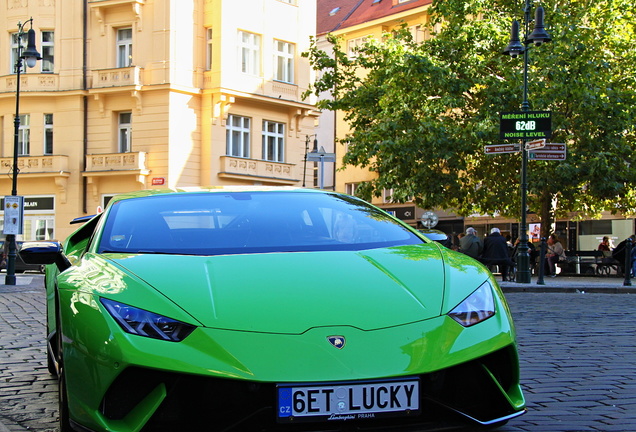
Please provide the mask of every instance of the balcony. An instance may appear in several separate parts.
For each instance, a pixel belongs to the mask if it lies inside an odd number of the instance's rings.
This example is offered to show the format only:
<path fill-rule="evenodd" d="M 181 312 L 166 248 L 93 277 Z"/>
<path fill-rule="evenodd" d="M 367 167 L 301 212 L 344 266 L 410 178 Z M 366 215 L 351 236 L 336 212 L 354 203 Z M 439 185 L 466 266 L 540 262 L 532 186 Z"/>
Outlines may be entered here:
<path fill-rule="evenodd" d="M 220 159 L 220 169 L 219 176 L 224 178 L 245 180 L 288 185 L 294 185 L 298 184 L 300 180 L 295 175 L 295 164 L 283 163 L 252 159 L 241 158 L 229 156 L 222 156 Z"/>
<path fill-rule="evenodd" d="M 91 154 L 86 156 L 86 169 L 82 174 L 86 179 L 95 200 L 99 200 L 100 189 L 99 187 L 100 179 L 111 176 L 131 176 L 138 185 L 139 188 L 145 188 L 146 184 L 145 180 L 151 171 L 146 167 L 146 152 L 131 152 L 125 153 Z"/>
<path fill-rule="evenodd" d="M 68 176 L 68 156 L 64 155 L 46 155 L 42 156 L 19 156 L 18 160 L 19 176 L 28 175 L 32 177 L 43 177 L 57 175 L 64 175 Z M 4 172 L 11 172 L 13 165 L 13 157 L 8 158 L 0 158 L 0 169 Z"/>
<path fill-rule="evenodd" d="M 143 68 L 133 66 L 131 67 L 94 70 L 92 76 L 92 88 L 106 88 L 130 86 L 143 86 Z"/>
<path fill-rule="evenodd" d="M 131 174 L 148 175 L 149 171 L 146 167 L 146 152 L 131 152 L 129 153 L 90 154 L 86 158 L 86 169 L 84 173 L 85 176 L 116 175 Z"/>
<path fill-rule="evenodd" d="M 28 92 L 55 91 L 59 90 L 59 76 L 55 74 L 27 73 L 22 73 L 20 76 L 20 89 L 21 93 Z M 17 87 L 17 75 L 13 74 L 0 77 L 0 91 L 15 92 Z"/>
<path fill-rule="evenodd" d="M 37 178 L 49 178 L 53 180 L 58 188 L 60 201 L 66 203 L 66 195 L 68 179 L 70 175 L 69 166 L 69 157 L 65 155 L 45 155 L 41 156 L 18 156 L 18 167 L 19 171 L 18 180 L 22 179 Z M 0 158 L 0 171 L 7 173 L 12 173 L 13 167 L 13 157 L 7 158 Z"/>

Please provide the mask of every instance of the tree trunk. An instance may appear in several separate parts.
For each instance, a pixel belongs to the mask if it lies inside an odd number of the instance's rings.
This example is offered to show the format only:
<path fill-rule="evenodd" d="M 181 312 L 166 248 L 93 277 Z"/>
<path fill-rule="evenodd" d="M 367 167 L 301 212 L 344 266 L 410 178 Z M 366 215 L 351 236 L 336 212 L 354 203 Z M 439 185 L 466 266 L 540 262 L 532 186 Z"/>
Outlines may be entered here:
<path fill-rule="evenodd" d="M 549 235 L 555 231 L 555 224 L 554 217 L 556 206 L 556 197 L 547 191 L 543 191 L 541 195 L 540 203 L 541 229 L 541 237 L 547 239 Z"/>

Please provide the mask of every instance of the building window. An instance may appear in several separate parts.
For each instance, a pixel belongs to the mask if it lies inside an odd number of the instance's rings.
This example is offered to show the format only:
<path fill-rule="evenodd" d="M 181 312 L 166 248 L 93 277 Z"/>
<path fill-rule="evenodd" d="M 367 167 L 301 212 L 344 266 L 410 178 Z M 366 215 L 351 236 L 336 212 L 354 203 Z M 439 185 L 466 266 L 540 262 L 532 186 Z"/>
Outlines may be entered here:
<path fill-rule="evenodd" d="M 270 121 L 263 121 L 262 142 L 263 159 L 265 160 L 277 162 L 284 162 L 284 124 Z"/>
<path fill-rule="evenodd" d="M 233 115 L 229 115 L 226 125 L 226 152 L 228 156 L 242 157 L 246 158 L 250 158 L 250 119 L 251 118 Z"/>
<path fill-rule="evenodd" d="M 418 43 L 422 43 L 425 39 L 426 33 L 424 27 L 420 24 L 416 25 L 415 25 L 408 27 L 409 32 L 410 32 L 414 42 Z"/>
<path fill-rule="evenodd" d="M 132 28 L 123 28 L 117 30 L 117 68 L 130 67 L 132 64 Z"/>
<path fill-rule="evenodd" d="M 239 48 L 240 68 L 241 72 L 259 76 L 260 72 L 260 37 L 259 35 L 242 31 L 239 31 L 239 42 L 238 46 Z"/>
<path fill-rule="evenodd" d="M 20 123 L 18 133 L 18 155 L 30 155 L 30 114 L 25 114 L 19 116 Z"/>
<path fill-rule="evenodd" d="M 44 154 L 49 155 L 53 154 L 53 114 L 44 114 Z"/>
<path fill-rule="evenodd" d="M 41 219 L 39 218 L 34 221 L 35 236 L 35 240 L 41 241 L 42 240 L 50 240 L 54 238 L 53 233 L 54 235 L 54 227 L 55 229 L 54 219 Z"/>
<path fill-rule="evenodd" d="M 50 31 L 42 31 L 41 36 L 41 46 L 42 54 L 41 71 L 44 73 L 54 73 L 54 32 Z"/>
<path fill-rule="evenodd" d="M 11 63 L 10 65 L 11 73 L 17 73 L 16 67 L 18 59 L 18 50 L 20 45 L 18 42 L 18 33 L 11 33 Z M 20 41 L 23 48 L 27 46 L 27 33 L 23 33 Z M 22 67 L 19 73 L 23 73 L 26 71 L 26 67 L 25 62 L 22 62 Z"/>
<path fill-rule="evenodd" d="M 345 193 L 349 195 L 355 196 L 356 191 L 359 185 L 359 183 L 346 183 L 345 186 Z"/>
<path fill-rule="evenodd" d="M 295 49 L 294 44 L 276 40 L 274 42 L 274 80 L 290 83 L 294 83 L 294 55 Z"/>
<path fill-rule="evenodd" d="M 588 221 L 581 221 L 579 224 L 579 235 L 610 235 L 613 233 L 612 228 L 612 220 L 590 220 Z"/>
<path fill-rule="evenodd" d="M 347 41 L 347 52 L 349 59 L 353 59 L 357 58 L 358 54 L 358 49 L 367 42 L 368 37 L 362 37 L 353 39 Z"/>
<path fill-rule="evenodd" d="M 213 33 L 211 28 L 207 28 L 209 29 L 206 29 L 206 70 L 208 71 L 212 69 L 212 64 L 213 44 L 213 38 L 212 40 Z"/>
<path fill-rule="evenodd" d="M 383 203 L 393 203 L 393 193 L 394 193 L 393 189 L 383 189 Z"/>
<path fill-rule="evenodd" d="M 118 152 L 122 153 L 131 152 L 132 127 L 131 125 L 132 113 L 128 112 L 119 113 L 118 128 Z"/>

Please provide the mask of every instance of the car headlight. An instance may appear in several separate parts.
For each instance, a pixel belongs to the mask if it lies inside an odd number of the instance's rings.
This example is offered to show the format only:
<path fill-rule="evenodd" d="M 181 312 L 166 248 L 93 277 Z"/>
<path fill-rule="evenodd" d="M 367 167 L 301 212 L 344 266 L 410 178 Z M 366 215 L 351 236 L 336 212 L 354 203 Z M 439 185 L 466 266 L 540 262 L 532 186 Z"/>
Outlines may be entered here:
<path fill-rule="evenodd" d="M 179 342 L 187 337 L 195 328 L 195 326 L 138 308 L 103 298 L 99 298 L 101 302 L 107 310 L 123 329 L 128 333 L 162 340 Z"/>
<path fill-rule="evenodd" d="M 447 314 L 464 327 L 469 327 L 479 323 L 491 317 L 495 314 L 495 308 L 492 288 L 489 282 L 485 282 L 469 296 L 451 311 Z"/>

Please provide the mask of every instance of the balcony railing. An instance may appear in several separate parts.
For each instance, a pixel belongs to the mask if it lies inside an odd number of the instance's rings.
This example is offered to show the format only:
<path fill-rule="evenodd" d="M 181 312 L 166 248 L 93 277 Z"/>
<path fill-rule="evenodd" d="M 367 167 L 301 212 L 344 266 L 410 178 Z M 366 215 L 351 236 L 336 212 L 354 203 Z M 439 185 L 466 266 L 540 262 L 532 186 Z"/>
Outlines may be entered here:
<path fill-rule="evenodd" d="M 46 155 L 42 156 L 18 156 L 18 163 L 19 175 L 29 174 L 41 176 L 54 175 L 58 175 L 61 173 L 68 172 L 68 156 L 64 155 Z M 13 167 L 13 157 L 8 158 L 0 158 L 0 170 L 3 172 L 11 172 Z"/>
<path fill-rule="evenodd" d="M 111 173 L 119 171 L 123 173 L 129 173 L 148 174 L 148 170 L 146 166 L 146 152 L 132 152 L 130 153 L 119 153 L 97 154 L 87 155 L 85 173 Z"/>
<path fill-rule="evenodd" d="M 143 68 L 132 66 L 132 67 L 108 69 L 102 69 L 93 71 L 92 86 L 94 88 L 102 88 L 128 86 L 139 86 L 143 85 Z"/>
<path fill-rule="evenodd" d="M 20 86 L 21 92 L 50 91 L 59 90 L 59 76 L 55 74 L 29 73 L 25 73 L 20 75 Z M 0 78 L 0 91 L 11 91 L 15 92 L 17 87 L 17 75 L 7 75 Z"/>
<path fill-rule="evenodd" d="M 221 177 L 243 179 L 248 179 L 273 183 L 293 185 L 298 183 L 299 179 L 295 175 L 295 164 L 283 163 L 252 159 L 241 158 L 229 156 L 222 156 L 220 159 L 221 165 L 219 174 Z"/>

